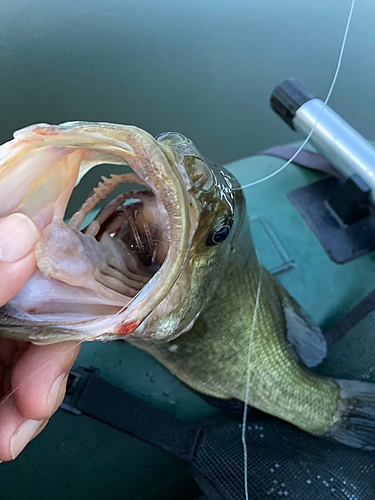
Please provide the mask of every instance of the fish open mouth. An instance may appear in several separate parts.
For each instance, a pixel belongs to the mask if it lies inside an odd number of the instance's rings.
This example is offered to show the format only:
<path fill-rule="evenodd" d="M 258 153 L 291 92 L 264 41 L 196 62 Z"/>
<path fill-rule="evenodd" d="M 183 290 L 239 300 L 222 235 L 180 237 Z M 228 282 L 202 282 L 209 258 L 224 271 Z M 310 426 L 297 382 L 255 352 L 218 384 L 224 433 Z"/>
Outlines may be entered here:
<path fill-rule="evenodd" d="M 0 217 L 16 212 L 26 213 L 42 230 L 43 235 L 36 249 L 38 268 L 22 290 L 8 305 L 14 316 L 21 320 L 29 320 L 73 330 L 82 337 L 97 337 L 105 333 L 107 339 L 126 334 L 142 335 L 141 323 L 162 301 L 181 272 L 191 237 L 186 181 L 179 171 L 168 149 L 160 146 L 155 139 L 141 129 L 119 125 L 72 122 L 60 126 L 40 125 L 29 127 L 16 133 L 15 140 L 3 145 L 0 152 Z M 90 168 L 103 163 L 131 166 L 132 172 L 105 178 L 96 186 L 81 207 L 66 224 L 63 220 L 65 210 L 75 184 Z M 123 192 L 103 206 L 90 223 L 84 224 L 86 217 L 120 184 L 135 184 L 141 188 Z"/>
<path fill-rule="evenodd" d="M 137 189 L 124 192 L 112 199 L 102 207 L 90 223 L 85 226 L 81 231 L 83 235 L 101 244 L 101 256 L 105 259 L 96 267 L 95 274 L 96 280 L 108 289 L 120 294 L 128 300 L 134 297 L 161 267 L 167 255 L 170 243 L 169 239 L 158 222 L 160 215 L 158 211 L 156 196 L 150 189 L 144 190 Z M 81 207 L 71 218 L 67 224 L 69 228 L 79 231 L 85 220 L 103 199 L 109 197 L 116 187 L 124 183 L 148 186 L 135 172 L 128 174 L 116 175 L 112 174 L 110 178 L 102 177 L 102 182 L 95 188 Z M 113 251 L 114 244 L 117 251 Z"/>

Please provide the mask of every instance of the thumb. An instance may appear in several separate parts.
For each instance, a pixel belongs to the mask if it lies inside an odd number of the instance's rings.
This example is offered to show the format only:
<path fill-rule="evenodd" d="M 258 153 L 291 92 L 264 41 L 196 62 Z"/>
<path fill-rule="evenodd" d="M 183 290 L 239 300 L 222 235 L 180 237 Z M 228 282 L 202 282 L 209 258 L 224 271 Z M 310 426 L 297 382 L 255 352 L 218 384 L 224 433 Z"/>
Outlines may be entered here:
<path fill-rule="evenodd" d="M 33 251 L 42 234 L 39 228 L 26 216 L 20 213 L 10 214 L 7 218 L 0 219 L 0 261 L 7 263 L 14 263 L 19 261 Z"/>

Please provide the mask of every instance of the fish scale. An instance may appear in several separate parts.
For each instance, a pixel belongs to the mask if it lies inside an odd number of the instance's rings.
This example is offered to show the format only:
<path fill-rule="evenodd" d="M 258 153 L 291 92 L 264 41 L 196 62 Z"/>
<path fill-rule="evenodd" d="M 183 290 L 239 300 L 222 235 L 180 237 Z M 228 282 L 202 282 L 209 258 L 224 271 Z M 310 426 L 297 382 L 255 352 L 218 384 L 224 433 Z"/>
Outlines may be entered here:
<path fill-rule="evenodd" d="M 192 329 L 171 342 L 174 348 L 167 344 L 146 344 L 136 341 L 131 341 L 154 356 L 177 376 L 195 390 L 219 398 L 234 398 L 245 401 L 248 349 L 258 285 L 258 264 L 248 225 L 246 220 L 235 250 L 229 259 L 220 284 L 210 302 Z M 324 434 L 331 426 L 337 413 L 337 400 L 340 390 L 339 386 L 315 375 L 296 362 L 285 343 L 285 317 L 274 279 L 265 269 L 261 268 L 262 275 L 259 305 L 251 348 L 249 405 L 284 419 L 311 433 Z"/>
<path fill-rule="evenodd" d="M 7 158 L 0 166 L 0 215 L 5 216 L 20 210 L 40 224 L 43 235 L 36 249 L 38 268 L 16 297 L 0 309 L 0 336 L 46 344 L 66 340 L 107 340 L 124 338 L 152 354 L 183 381 L 198 391 L 224 399 L 237 399 L 287 421 L 311 433 L 328 437 L 344 444 L 368 450 L 375 450 L 375 384 L 321 377 L 308 370 L 321 362 L 326 353 L 326 344 L 321 331 L 296 302 L 266 270 L 259 265 L 250 232 L 243 192 L 234 176 L 201 155 L 192 142 L 180 133 L 166 133 L 154 138 L 137 127 L 100 123 L 72 122 L 61 126 L 35 125 L 15 134 L 15 140 L 0 147 L 0 157 Z M 67 227 L 63 221 L 64 212 L 75 183 L 88 169 L 103 162 L 115 164 L 127 164 L 152 192 L 150 203 L 144 198 L 145 221 L 156 225 L 160 235 L 155 251 L 157 267 L 149 266 L 150 278 L 144 285 L 137 279 L 137 291 L 121 286 L 121 272 L 132 263 L 125 243 L 118 246 L 101 225 L 100 214 L 96 221 L 105 234 L 98 239 Z M 118 271 L 112 273 L 106 266 L 106 247 L 111 248 L 109 265 Z M 17 187 L 18 199 L 14 199 L 9 186 Z M 117 234 L 126 237 L 127 228 L 123 225 Z"/>

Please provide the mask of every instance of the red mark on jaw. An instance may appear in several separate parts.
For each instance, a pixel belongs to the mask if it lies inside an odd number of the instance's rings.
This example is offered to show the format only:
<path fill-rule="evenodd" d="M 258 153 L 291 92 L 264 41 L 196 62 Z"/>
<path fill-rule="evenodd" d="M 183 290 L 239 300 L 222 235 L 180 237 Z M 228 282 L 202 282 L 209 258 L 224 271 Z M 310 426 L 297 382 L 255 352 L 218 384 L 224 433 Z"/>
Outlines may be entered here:
<path fill-rule="evenodd" d="M 116 329 L 116 331 L 115 333 L 122 335 L 126 335 L 132 332 L 140 325 L 141 321 L 137 320 L 123 324 L 119 325 Z"/>
<path fill-rule="evenodd" d="M 36 310 L 35 308 L 31 308 L 27 311 L 28 313 L 29 314 L 34 314 Z"/>
<path fill-rule="evenodd" d="M 38 133 L 39 135 L 48 136 L 55 136 L 59 135 L 59 132 L 54 129 L 55 128 L 39 127 L 35 127 L 34 132 Z"/>

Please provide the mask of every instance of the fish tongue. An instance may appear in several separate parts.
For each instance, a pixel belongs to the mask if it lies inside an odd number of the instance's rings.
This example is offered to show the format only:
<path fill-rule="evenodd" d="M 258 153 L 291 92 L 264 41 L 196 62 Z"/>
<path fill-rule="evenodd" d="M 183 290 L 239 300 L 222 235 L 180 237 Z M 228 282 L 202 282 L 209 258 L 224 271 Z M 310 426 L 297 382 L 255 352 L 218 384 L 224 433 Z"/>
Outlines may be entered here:
<path fill-rule="evenodd" d="M 51 224 L 44 230 L 43 235 L 36 248 L 36 254 L 38 267 L 45 277 L 51 277 L 73 286 L 87 289 L 97 293 L 99 297 L 103 297 L 103 302 L 107 299 L 119 301 L 122 296 L 122 304 L 127 301 L 123 299 L 134 297 L 150 277 L 134 273 L 127 268 L 126 251 L 120 253 L 115 242 L 109 237 L 105 244 L 96 240 L 93 236 L 85 235 L 65 224 L 56 217 Z M 121 253 L 123 258 L 119 263 L 119 257 Z"/>

